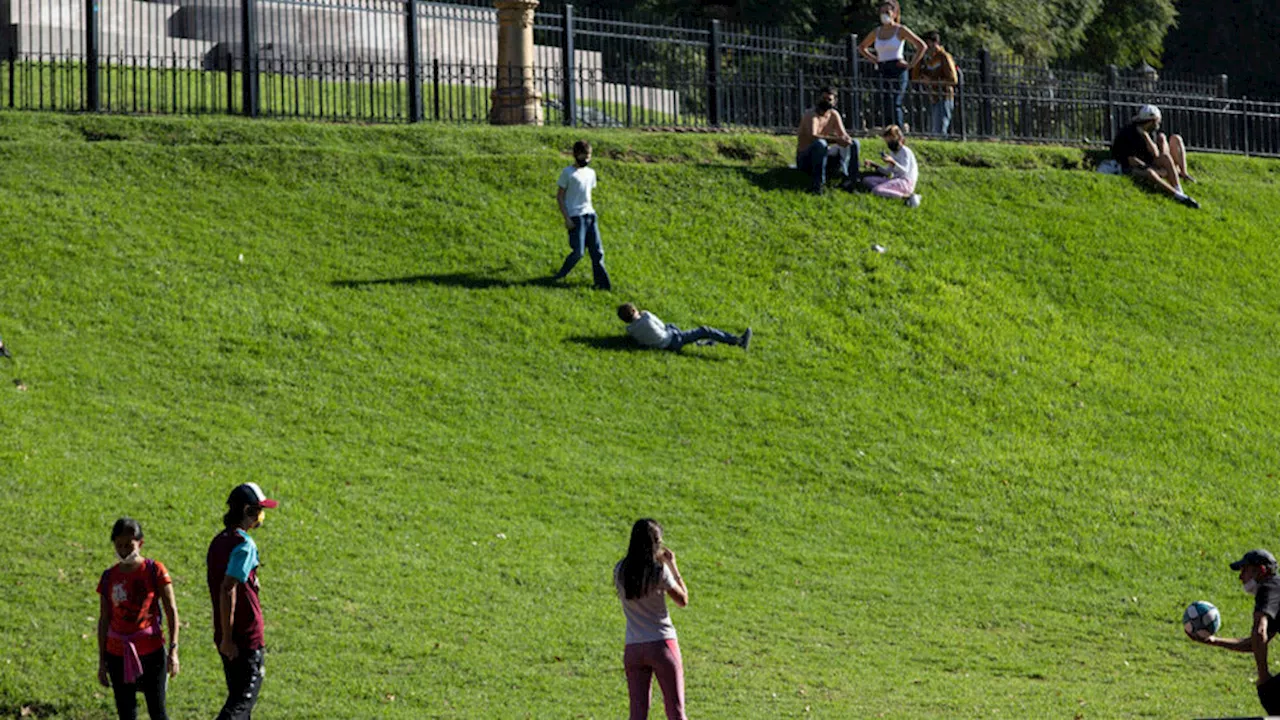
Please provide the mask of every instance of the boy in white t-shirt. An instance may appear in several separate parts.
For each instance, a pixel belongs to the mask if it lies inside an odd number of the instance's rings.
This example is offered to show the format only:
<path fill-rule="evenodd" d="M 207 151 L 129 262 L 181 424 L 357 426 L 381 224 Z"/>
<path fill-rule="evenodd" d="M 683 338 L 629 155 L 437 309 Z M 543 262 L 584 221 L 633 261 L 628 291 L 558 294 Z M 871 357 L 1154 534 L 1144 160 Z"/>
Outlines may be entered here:
<path fill-rule="evenodd" d="M 715 328 L 704 326 L 685 331 L 672 324 L 664 324 L 658 317 L 647 311 L 640 311 L 633 303 L 625 303 L 618 308 L 618 317 L 627 324 L 627 334 L 644 347 L 678 351 L 688 344 L 702 341 L 708 344 L 719 343 L 739 346 L 748 350 L 753 331 L 748 327 L 741 336 L 735 336 Z"/>
<path fill-rule="evenodd" d="M 558 273 L 554 276 L 557 281 L 565 278 L 582 257 L 585 251 L 590 253 L 595 289 L 611 291 L 611 282 L 603 261 L 604 254 L 595 211 L 591 199 L 591 192 L 597 183 L 596 172 L 588 166 L 592 156 L 592 148 L 589 142 L 581 140 L 574 144 L 575 165 L 567 167 L 561 172 L 558 181 L 557 201 L 569 235 L 570 252 Z"/>

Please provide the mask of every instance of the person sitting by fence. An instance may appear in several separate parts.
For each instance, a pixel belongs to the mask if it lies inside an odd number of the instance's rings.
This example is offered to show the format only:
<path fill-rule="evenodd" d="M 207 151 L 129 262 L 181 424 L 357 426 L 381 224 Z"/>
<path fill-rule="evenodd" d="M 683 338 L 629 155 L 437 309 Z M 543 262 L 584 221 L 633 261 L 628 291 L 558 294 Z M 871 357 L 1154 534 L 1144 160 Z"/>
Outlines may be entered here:
<path fill-rule="evenodd" d="M 799 124 L 796 161 L 797 168 L 809 174 L 811 178 L 810 192 L 821 194 L 827 178 L 828 167 L 833 161 L 837 164 L 842 188 L 852 189 L 851 167 L 855 173 L 858 166 L 859 143 L 846 132 L 840 113 L 835 109 L 837 98 L 835 90 L 829 87 L 820 91 L 814 108 L 804 113 Z"/>
<path fill-rule="evenodd" d="M 905 126 L 903 105 L 908 87 L 910 73 L 923 58 L 926 44 L 908 28 L 900 23 L 901 10 L 897 0 L 886 0 L 879 7 L 881 25 L 865 36 L 858 47 L 859 53 L 870 62 L 878 66 L 882 85 L 883 125 Z M 913 61 L 908 64 L 905 54 L 905 46 L 909 41 L 916 49 Z M 875 48 L 875 55 L 869 51 L 873 43 Z"/>
<path fill-rule="evenodd" d="M 752 337 L 752 328 L 747 328 L 741 336 L 735 336 L 715 328 L 703 326 L 690 330 L 682 330 L 674 324 L 665 324 L 659 318 L 648 311 L 641 311 L 633 303 L 623 303 L 617 310 L 618 318 L 627 324 L 627 334 L 643 347 L 669 350 L 677 353 L 687 344 L 721 344 L 736 345 L 747 351 Z"/>
<path fill-rule="evenodd" d="M 936 135 L 948 135 L 954 109 L 955 89 L 959 81 L 957 68 L 954 58 L 942 45 L 939 31 L 930 31 L 923 36 L 927 46 L 923 59 L 916 67 L 911 78 L 925 87 L 930 102 L 930 117 L 929 132 Z"/>
<path fill-rule="evenodd" d="M 911 207 L 917 207 L 920 203 L 921 198 L 915 191 L 918 175 L 918 165 L 913 152 L 906 146 L 904 137 L 900 128 L 896 125 L 887 127 L 882 136 L 889 150 L 881 155 L 885 166 L 878 165 L 868 160 L 865 165 L 876 173 L 863 176 L 863 183 L 877 196 L 889 198 L 902 199 Z"/>
<path fill-rule="evenodd" d="M 1159 108 L 1149 104 L 1141 107 L 1128 125 L 1118 132 L 1111 147 L 1111 154 L 1125 174 L 1145 180 L 1175 198 L 1179 203 L 1197 210 L 1200 205 L 1183 191 L 1181 180 L 1196 181 L 1188 174 L 1185 146 L 1181 137 L 1175 134 L 1170 137 L 1158 132 L 1162 118 Z"/>

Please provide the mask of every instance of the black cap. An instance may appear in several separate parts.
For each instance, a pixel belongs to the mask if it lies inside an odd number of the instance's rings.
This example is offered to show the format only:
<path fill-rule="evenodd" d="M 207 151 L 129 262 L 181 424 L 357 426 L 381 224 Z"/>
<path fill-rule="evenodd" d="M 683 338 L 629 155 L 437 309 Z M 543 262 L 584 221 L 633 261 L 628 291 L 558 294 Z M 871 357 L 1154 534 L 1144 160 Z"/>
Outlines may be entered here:
<path fill-rule="evenodd" d="M 243 506 L 260 506 L 266 508 L 276 508 L 278 504 L 277 500 L 269 499 L 256 483 L 251 482 L 240 485 L 233 489 L 226 503 L 232 507 Z"/>
<path fill-rule="evenodd" d="M 1231 563 L 1230 568 L 1237 571 L 1246 566 L 1262 566 L 1275 570 L 1277 566 L 1277 560 L 1271 553 L 1264 549 L 1254 549 L 1245 553 L 1241 560 Z"/>

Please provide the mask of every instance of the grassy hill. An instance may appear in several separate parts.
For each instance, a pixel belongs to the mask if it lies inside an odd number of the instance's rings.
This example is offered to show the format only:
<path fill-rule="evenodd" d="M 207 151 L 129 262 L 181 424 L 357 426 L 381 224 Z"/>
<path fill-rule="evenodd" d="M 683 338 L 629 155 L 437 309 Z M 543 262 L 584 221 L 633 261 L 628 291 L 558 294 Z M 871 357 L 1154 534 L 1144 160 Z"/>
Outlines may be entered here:
<path fill-rule="evenodd" d="M 399 128 L 0 114 L 0 332 L 19 360 L 0 374 L 0 512 L 9 519 L 0 589 L 0 714 L 105 718 L 110 692 L 96 686 L 95 582 L 112 561 L 110 522 L 127 513 L 143 522 L 147 552 L 171 567 L 184 623 L 183 674 L 169 685 L 173 717 L 211 717 L 222 698 L 202 561 L 232 485 L 254 479 L 284 503 L 258 532 L 269 655 L 261 718 L 616 718 L 625 714 L 621 616 L 609 577 L 635 518 L 658 517 L 691 587 L 691 607 L 674 613 L 685 657 L 690 714 L 704 718 L 1191 717 L 1256 713 L 1250 658 L 1190 644 L 1178 625 L 1185 603 L 1206 598 L 1223 608 L 1226 634 L 1246 634 L 1251 604 L 1226 564 L 1254 545 L 1278 550 L 1275 501 L 1280 459 L 1280 255 L 1274 250 L 1280 163 L 1196 155 L 1198 213 L 1088 170 L 1081 150 L 920 143 L 924 205 L 916 210 L 864 195 L 808 196 L 787 163 L 788 138 L 596 132 L 597 201 L 615 293 L 592 292 L 586 265 L 564 287 L 542 284 L 566 252 L 552 195 L 574 131 L 438 127 Z M 629 350 L 613 308 L 627 299 L 681 325 L 754 326 L 753 349 L 692 348 L 680 355 Z"/>

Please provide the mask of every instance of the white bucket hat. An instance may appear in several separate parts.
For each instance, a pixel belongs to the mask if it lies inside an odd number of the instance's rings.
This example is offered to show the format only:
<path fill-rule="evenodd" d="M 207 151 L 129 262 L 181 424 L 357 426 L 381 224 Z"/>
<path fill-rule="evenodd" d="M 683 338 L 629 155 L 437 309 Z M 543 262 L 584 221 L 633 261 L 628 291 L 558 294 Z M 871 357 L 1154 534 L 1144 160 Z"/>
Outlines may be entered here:
<path fill-rule="evenodd" d="M 1153 120 L 1159 121 L 1162 118 L 1160 109 L 1154 105 L 1146 104 L 1139 108 L 1133 119 L 1136 122 L 1147 122 Z"/>

